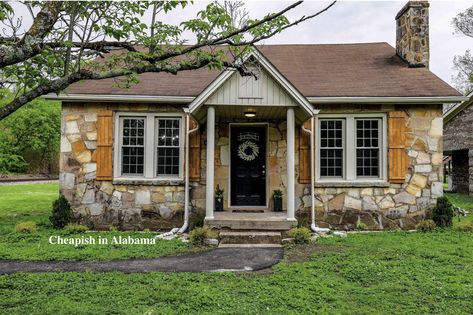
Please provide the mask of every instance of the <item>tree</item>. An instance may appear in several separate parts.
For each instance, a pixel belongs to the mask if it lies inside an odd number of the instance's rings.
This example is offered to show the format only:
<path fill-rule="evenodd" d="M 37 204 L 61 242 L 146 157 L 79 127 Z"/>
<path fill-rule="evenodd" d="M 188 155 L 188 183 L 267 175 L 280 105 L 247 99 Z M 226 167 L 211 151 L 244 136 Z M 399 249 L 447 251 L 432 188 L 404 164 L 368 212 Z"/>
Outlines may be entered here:
<path fill-rule="evenodd" d="M 60 102 L 46 100 L 39 98 L 27 104 L 5 119 L 0 122 L 0 174 L 5 173 L 16 173 L 21 172 L 54 174 L 57 170 L 57 160 L 59 153 L 61 114 Z M 5 95 L 4 99 L 0 101 L 0 107 L 5 103 L 10 102 L 13 97 L 12 93 L 7 90 L 1 91 Z"/>
<path fill-rule="evenodd" d="M 470 50 L 467 50 L 463 56 L 455 56 L 453 61 L 455 69 L 458 70 L 458 74 L 454 78 L 455 84 L 457 88 L 461 91 L 466 94 L 473 91 L 473 56 Z M 473 6 L 460 13 L 453 19 L 452 23 L 454 27 L 456 33 L 473 38 Z"/>
<path fill-rule="evenodd" d="M 165 1 L 121 2 L 109 1 L 71 2 L 67 1 L 47 2 L 23 2 L 33 18 L 32 26 L 22 34 L 22 24 L 9 3 L 0 2 L 0 19 L 9 29 L 7 36 L 0 38 L 0 81 L 5 86 L 14 86 L 16 94 L 12 101 L 0 108 L 0 121 L 35 98 L 51 92 L 59 93 L 73 83 L 82 80 L 98 80 L 106 78 L 118 78 L 117 83 L 125 88 L 138 82 L 138 74 L 149 72 L 164 72 L 174 74 L 183 71 L 206 67 L 214 69 L 232 68 L 244 75 L 254 75 L 238 61 L 240 56 L 252 48 L 253 44 L 270 37 L 288 28 L 320 15 L 334 5 L 335 1 L 314 14 L 306 15 L 292 21 L 284 16 L 287 12 L 299 6 L 303 1 L 294 2 L 279 12 L 269 14 L 261 19 L 246 19 L 243 26 L 239 16 L 231 15 L 232 11 L 216 2 L 211 2 L 193 18 L 176 25 L 164 23 L 160 16 L 186 7 L 191 1 Z M 191 33 L 196 42 L 189 45 L 184 36 L 184 32 Z M 151 25 L 141 22 L 148 13 L 151 17 Z M 108 54 L 110 58 L 102 58 Z"/>

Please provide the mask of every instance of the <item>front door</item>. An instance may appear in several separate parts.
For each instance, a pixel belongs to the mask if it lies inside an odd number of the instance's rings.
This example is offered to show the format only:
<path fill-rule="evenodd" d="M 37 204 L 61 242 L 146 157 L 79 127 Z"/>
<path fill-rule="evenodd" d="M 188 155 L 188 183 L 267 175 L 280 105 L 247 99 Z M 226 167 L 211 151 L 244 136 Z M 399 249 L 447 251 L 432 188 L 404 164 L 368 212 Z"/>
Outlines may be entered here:
<path fill-rule="evenodd" d="M 236 126 L 231 126 L 231 137 L 230 141 L 231 149 L 231 206 L 266 206 L 266 147 L 267 127 L 263 126 L 247 125 L 249 126 L 238 125 Z"/>

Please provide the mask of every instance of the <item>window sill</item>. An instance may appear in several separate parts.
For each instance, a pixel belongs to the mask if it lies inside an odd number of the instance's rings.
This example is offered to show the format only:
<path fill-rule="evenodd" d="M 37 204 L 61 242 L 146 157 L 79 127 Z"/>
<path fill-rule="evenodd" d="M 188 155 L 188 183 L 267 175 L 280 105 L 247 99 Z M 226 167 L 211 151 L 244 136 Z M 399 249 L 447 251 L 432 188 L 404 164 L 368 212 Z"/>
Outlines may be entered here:
<path fill-rule="evenodd" d="M 355 181 L 335 182 L 331 181 L 333 182 L 316 182 L 313 187 L 320 188 L 354 188 L 375 187 L 390 187 L 390 183 L 385 181 L 377 181 L 367 182 Z"/>
<path fill-rule="evenodd" d="M 112 184 L 117 185 L 142 185 L 165 186 L 177 186 L 182 185 L 184 184 L 184 180 L 179 178 L 173 179 L 156 179 L 134 178 L 114 178 L 112 182 Z"/>

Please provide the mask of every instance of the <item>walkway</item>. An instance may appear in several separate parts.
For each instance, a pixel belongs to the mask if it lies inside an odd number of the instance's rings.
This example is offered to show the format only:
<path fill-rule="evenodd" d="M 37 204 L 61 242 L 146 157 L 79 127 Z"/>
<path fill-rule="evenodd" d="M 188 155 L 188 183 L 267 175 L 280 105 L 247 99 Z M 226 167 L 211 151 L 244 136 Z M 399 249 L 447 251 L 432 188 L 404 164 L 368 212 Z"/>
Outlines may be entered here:
<path fill-rule="evenodd" d="M 47 272 L 82 272 L 86 271 L 101 272 L 114 272 L 135 273 L 158 272 L 223 272 L 227 271 L 234 272 L 255 271 L 268 268 L 279 262 L 283 257 L 283 248 L 219 248 L 205 252 L 186 254 L 184 255 L 151 259 L 139 259 L 104 261 L 30 261 L 0 260 L 0 274 L 9 274 L 21 272 L 32 272 L 36 273 Z"/>

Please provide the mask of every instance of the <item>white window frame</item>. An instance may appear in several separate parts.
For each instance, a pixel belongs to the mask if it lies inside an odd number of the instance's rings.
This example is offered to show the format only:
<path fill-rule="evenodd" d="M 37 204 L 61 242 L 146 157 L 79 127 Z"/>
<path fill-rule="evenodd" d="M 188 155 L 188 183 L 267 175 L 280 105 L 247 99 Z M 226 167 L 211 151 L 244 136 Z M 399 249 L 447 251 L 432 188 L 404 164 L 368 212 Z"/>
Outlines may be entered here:
<path fill-rule="evenodd" d="M 316 181 L 319 183 L 345 183 L 349 182 L 360 183 L 387 182 L 387 117 L 385 113 L 363 113 L 361 114 L 320 114 L 315 117 L 316 133 L 316 148 L 315 152 L 316 166 Z M 379 119 L 381 123 L 380 130 L 381 134 L 379 138 L 382 142 L 380 146 L 380 154 L 379 177 L 356 177 L 356 119 Z M 320 166 L 320 129 L 319 119 L 344 119 L 344 133 L 343 172 L 343 177 L 321 177 Z"/>
<path fill-rule="evenodd" d="M 132 112 L 116 112 L 114 119 L 114 165 L 113 169 L 114 175 L 114 180 L 171 180 L 183 180 L 184 164 L 184 146 L 185 144 L 184 115 L 180 113 L 154 113 Z M 155 139 L 157 134 L 157 118 L 180 118 L 180 132 L 179 136 L 180 140 L 179 161 L 179 175 L 171 175 L 157 176 L 157 139 Z M 144 175 L 127 175 L 121 173 L 121 155 L 123 127 L 122 120 L 128 118 L 145 118 L 145 133 L 144 145 L 145 150 L 144 159 Z"/>

